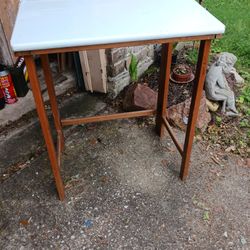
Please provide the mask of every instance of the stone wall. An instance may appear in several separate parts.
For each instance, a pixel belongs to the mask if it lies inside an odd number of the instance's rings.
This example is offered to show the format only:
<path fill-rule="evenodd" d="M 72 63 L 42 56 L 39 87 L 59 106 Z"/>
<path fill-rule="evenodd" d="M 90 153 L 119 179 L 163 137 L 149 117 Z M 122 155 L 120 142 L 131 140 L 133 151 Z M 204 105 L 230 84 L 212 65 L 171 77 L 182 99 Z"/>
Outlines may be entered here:
<path fill-rule="evenodd" d="M 138 76 L 141 76 L 145 70 L 147 70 L 149 66 L 153 63 L 155 54 L 154 49 L 154 45 L 148 45 L 146 46 L 129 47 L 110 49 L 106 50 L 107 60 L 108 90 L 109 96 L 112 98 L 116 97 L 119 92 L 130 83 L 130 79 L 129 68 L 131 57 L 131 53 L 134 54 L 139 62 L 138 67 Z"/>

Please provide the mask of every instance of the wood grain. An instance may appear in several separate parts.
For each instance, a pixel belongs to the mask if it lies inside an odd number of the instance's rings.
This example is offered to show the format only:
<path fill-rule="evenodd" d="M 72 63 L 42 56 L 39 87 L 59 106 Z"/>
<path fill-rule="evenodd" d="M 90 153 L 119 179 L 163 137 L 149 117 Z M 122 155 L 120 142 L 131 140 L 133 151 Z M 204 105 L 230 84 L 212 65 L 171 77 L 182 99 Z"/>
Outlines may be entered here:
<path fill-rule="evenodd" d="M 56 151 L 52 137 L 51 131 L 47 115 L 44 107 L 44 103 L 36 71 L 36 68 L 33 56 L 26 56 L 25 61 L 27 68 L 29 76 L 33 94 L 40 123 L 45 141 L 47 148 L 52 170 L 54 176 L 57 189 L 60 200 L 64 200 L 65 197 L 63 181 L 62 180 L 58 163 L 58 158 L 56 152 Z"/>
<path fill-rule="evenodd" d="M 14 54 L 11 49 L 10 42 L 11 37 L 18 9 L 19 1 L 20 0 L 0 0 L 0 16 L 2 28 L 0 28 L 0 37 L 2 43 L 3 38 L 4 36 L 6 40 L 4 44 L 3 42 L 4 47 L 2 49 L 2 45 L 1 43 L 2 59 L 3 63 L 9 65 L 14 64 L 16 58 Z M 7 44 L 8 48 L 6 46 Z"/>
<path fill-rule="evenodd" d="M 63 126 L 76 125 L 90 123 L 94 122 L 98 122 L 114 120 L 128 118 L 142 117 L 151 116 L 155 114 L 157 112 L 154 110 L 145 110 L 143 111 L 139 111 L 120 113 L 107 115 L 103 115 L 91 117 L 80 118 L 62 119 L 61 121 Z"/>
<path fill-rule="evenodd" d="M 190 160 L 193 141 L 195 133 L 196 123 L 199 111 L 201 97 L 202 97 L 203 88 L 205 80 L 206 73 L 209 56 L 210 48 L 211 44 L 211 40 L 203 40 L 200 44 L 199 54 L 198 59 L 196 70 L 196 74 L 192 94 L 192 98 L 190 110 L 189 114 L 185 140 L 184 145 L 182 161 L 181 168 L 180 176 L 182 180 L 185 180 L 188 175 Z"/>
<path fill-rule="evenodd" d="M 157 105 L 156 126 L 156 131 L 158 135 L 159 135 L 161 139 L 164 135 L 164 126 L 163 119 L 166 117 L 167 113 L 166 109 L 168 101 L 168 95 L 169 83 L 171 67 L 172 55 L 172 44 L 168 43 L 168 44 L 162 44 L 161 63 L 160 74 L 159 83 L 158 98 Z"/>
<path fill-rule="evenodd" d="M 182 157 L 183 155 L 183 147 L 181 146 L 173 132 L 171 127 L 167 119 L 164 116 L 163 121 L 163 122 L 166 128 L 174 143 L 176 147 L 181 155 Z"/>

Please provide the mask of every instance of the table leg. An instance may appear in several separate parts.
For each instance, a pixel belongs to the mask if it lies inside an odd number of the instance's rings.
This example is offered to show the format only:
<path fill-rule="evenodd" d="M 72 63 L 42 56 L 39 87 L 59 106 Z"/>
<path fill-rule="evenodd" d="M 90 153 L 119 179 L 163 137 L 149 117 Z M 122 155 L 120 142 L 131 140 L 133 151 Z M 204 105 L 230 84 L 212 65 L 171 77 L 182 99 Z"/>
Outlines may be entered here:
<path fill-rule="evenodd" d="M 60 152 L 63 151 L 64 147 L 64 137 L 61 123 L 60 116 L 57 103 L 55 91 L 53 83 L 53 79 L 50 68 L 48 55 L 45 54 L 40 56 L 41 58 L 42 66 L 44 73 L 45 80 L 47 87 L 49 97 L 52 111 L 53 116 L 56 129 L 58 137 L 59 137 L 60 145 Z"/>
<path fill-rule="evenodd" d="M 36 67 L 35 65 L 33 56 L 29 55 L 31 56 L 25 56 L 25 61 L 27 68 L 34 98 L 37 110 L 38 115 L 40 122 L 43 134 L 47 148 L 49 157 L 51 164 L 52 170 L 55 180 L 58 193 L 60 200 L 63 200 L 65 196 L 64 190 L 64 186 L 62 180 L 57 160 L 56 152 L 52 137 L 48 120 L 46 112 L 44 107 L 44 103 L 36 71 Z"/>
<path fill-rule="evenodd" d="M 163 121 L 163 117 L 165 118 L 167 114 L 166 107 L 167 109 L 168 95 L 169 83 L 171 67 L 172 53 L 172 46 L 171 42 L 166 44 L 162 44 L 161 60 L 160 77 L 159 81 L 158 100 L 157 104 L 156 125 L 156 131 L 160 137 L 161 139 L 164 135 L 164 129 L 165 129 Z"/>
<path fill-rule="evenodd" d="M 202 40 L 200 44 L 199 55 L 196 70 L 196 75 L 194 85 L 193 87 L 192 98 L 190 109 L 186 134 L 184 145 L 183 155 L 182 160 L 180 176 L 183 181 L 187 176 L 188 174 L 191 152 L 193 140 L 195 133 L 196 123 L 199 112 L 200 101 L 201 99 L 204 85 L 208 61 L 211 42 L 211 40 Z"/>

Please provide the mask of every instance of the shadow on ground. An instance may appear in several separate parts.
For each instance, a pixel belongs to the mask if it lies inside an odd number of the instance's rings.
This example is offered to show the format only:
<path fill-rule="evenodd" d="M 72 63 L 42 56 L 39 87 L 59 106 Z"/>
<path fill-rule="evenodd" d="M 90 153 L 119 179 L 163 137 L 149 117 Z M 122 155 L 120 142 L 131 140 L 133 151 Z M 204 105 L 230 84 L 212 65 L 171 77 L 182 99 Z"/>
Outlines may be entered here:
<path fill-rule="evenodd" d="M 67 139 L 63 162 L 62 173 L 66 189 L 66 199 L 62 203 L 58 199 L 46 152 L 42 153 L 32 161 L 21 171 L 13 175 L 1 184 L 0 195 L 0 249 L 7 249 L 131 249 L 247 249 L 249 242 L 247 237 L 249 202 L 248 190 L 249 184 L 249 172 L 247 168 L 237 166 L 237 158 L 231 156 L 221 159 L 221 165 L 217 164 L 210 159 L 214 152 L 207 150 L 205 145 L 200 142 L 195 143 L 192 158 L 190 176 L 186 182 L 180 181 L 178 177 L 180 164 L 180 156 L 168 136 L 161 142 L 156 135 L 153 125 L 145 126 L 140 126 L 137 120 L 123 120 L 99 124 L 74 127 L 70 132 Z M 183 139 L 183 134 L 177 130 L 179 139 Z"/>

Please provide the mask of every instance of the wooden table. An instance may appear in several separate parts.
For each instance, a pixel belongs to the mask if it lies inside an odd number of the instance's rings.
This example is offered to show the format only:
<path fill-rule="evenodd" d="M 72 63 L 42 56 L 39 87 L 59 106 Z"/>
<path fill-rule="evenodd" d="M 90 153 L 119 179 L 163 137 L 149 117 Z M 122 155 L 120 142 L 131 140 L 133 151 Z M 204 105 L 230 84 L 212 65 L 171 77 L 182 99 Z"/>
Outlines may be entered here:
<path fill-rule="evenodd" d="M 28 72 L 36 106 L 48 152 L 59 198 L 63 200 L 65 196 L 63 181 L 60 174 L 61 154 L 64 148 L 63 126 L 135 117 L 156 116 L 156 133 L 163 138 L 165 128 L 168 131 L 182 158 L 180 176 L 183 181 L 187 177 L 195 128 L 205 77 L 210 48 L 211 40 L 221 36 L 225 30 L 225 26 L 202 7 L 194 0 L 93 0 L 21 0 L 11 42 L 13 50 L 17 56 L 24 56 Z M 162 52 L 157 109 L 81 118 L 71 119 L 60 119 L 52 77 L 49 66 L 48 54 L 96 49 L 101 49 L 145 45 L 148 44 L 162 44 Z M 193 41 L 200 40 L 200 45 L 191 105 L 184 146 L 180 145 L 170 127 L 166 111 L 172 53 L 172 44 L 178 41 Z M 34 55 L 40 55 L 44 72 L 57 134 L 57 147 L 54 145 L 37 75 L 34 60 Z"/>

